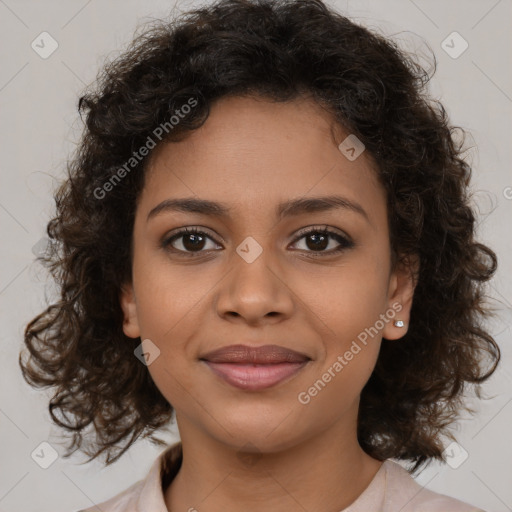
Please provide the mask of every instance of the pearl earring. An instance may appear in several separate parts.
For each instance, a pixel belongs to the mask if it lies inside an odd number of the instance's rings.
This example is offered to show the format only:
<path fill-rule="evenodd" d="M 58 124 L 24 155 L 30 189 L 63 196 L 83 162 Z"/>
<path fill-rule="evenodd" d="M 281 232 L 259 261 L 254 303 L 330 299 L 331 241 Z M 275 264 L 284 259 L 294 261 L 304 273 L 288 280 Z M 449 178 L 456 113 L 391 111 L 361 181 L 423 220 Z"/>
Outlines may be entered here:
<path fill-rule="evenodd" d="M 404 322 L 402 320 L 398 320 L 394 322 L 394 326 L 398 327 L 400 328 L 404 326 Z"/>

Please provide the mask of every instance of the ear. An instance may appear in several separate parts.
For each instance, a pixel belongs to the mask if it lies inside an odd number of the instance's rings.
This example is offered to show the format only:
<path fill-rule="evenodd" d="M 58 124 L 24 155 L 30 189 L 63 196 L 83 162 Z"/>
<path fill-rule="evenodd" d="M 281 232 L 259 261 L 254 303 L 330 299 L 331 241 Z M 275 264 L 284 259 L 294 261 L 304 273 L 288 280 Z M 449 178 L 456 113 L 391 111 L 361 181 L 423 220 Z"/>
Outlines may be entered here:
<path fill-rule="evenodd" d="M 417 278 L 419 271 L 419 257 L 415 256 L 409 256 L 402 261 L 398 260 L 390 276 L 388 292 L 388 311 L 394 311 L 396 315 L 388 322 L 387 322 L 383 331 L 383 338 L 390 340 L 394 340 L 402 338 L 407 332 L 409 324 L 414 292 L 417 282 Z M 398 327 L 393 324 L 398 320 L 403 321 L 403 327 Z"/>
<path fill-rule="evenodd" d="M 122 286 L 119 296 L 120 302 L 124 317 L 123 322 L 123 330 L 126 336 L 133 338 L 140 337 L 140 331 L 138 321 L 136 300 L 132 284 L 129 283 Z"/>

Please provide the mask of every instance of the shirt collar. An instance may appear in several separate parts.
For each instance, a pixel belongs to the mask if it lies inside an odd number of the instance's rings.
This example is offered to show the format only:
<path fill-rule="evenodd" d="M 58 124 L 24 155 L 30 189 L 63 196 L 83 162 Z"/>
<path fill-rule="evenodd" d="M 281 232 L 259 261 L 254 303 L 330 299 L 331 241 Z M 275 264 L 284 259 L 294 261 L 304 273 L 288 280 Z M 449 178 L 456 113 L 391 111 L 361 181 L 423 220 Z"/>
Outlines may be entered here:
<path fill-rule="evenodd" d="M 182 461 L 182 446 L 181 442 L 177 442 L 164 451 L 157 459 L 152 466 L 142 488 L 136 504 L 136 512 L 146 512 L 149 510 L 152 512 L 168 512 L 165 503 L 164 492 L 179 471 Z"/>

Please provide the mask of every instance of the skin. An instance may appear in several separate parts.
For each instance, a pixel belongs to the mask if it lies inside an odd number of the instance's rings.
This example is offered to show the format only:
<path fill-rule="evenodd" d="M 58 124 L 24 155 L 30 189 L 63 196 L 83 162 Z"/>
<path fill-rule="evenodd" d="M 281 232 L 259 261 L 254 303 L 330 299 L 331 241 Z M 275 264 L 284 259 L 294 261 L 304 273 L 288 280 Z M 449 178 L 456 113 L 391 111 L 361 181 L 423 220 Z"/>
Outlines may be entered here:
<path fill-rule="evenodd" d="M 164 495 L 169 511 L 196 509 L 211 512 L 239 509 L 248 512 L 265 509 L 279 512 L 312 510 L 339 511 L 351 504 L 369 484 L 383 463 L 367 455 L 357 442 L 357 417 L 360 393 L 374 368 L 381 344 L 406 334 L 414 288 L 409 267 L 392 268 L 385 191 L 376 178 L 373 161 L 366 150 L 352 162 L 336 147 L 348 135 L 311 99 L 303 98 L 280 104 L 256 97 L 230 97 L 216 101 L 205 124 L 181 142 L 160 145 L 152 153 L 136 212 L 133 236 L 134 246 L 132 283 L 126 283 L 120 294 L 126 336 L 151 340 L 161 352 L 148 368 L 158 388 L 175 409 L 184 453 L 183 465 Z M 262 391 L 245 391 L 231 386 L 213 373 L 198 357 L 209 351 L 237 343 L 256 345 L 276 344 L 305 353 L 312 360 L 292 378 Z M 298 393 L 308 390 L 349 347 L 363 330 L 373 325 L 396 302 L 403 308 L 395 316 L 406 324 L 400 329 L 389 321 L 306 406 L 297 400 Z M 338 195 L 362 206 L 367 217 L 346 207 L 279 218 L 275 207 L 285 200 Z M 166 199 L 193 197 L 221 202 L 232 209 L 228 217 L 167 210 L 147 221 L 149 211 Z M 326 227 L 351 239 L 355 245 L 329 255 L 341 243 L 331 236 L 322 247 L 310 236 L 299 238 L 302 227 Z M 196 227 L 208 235 L 192 256 L 179 255 L 194 249 L 187 234 L 163 249 L 161 242 L 185 226 Z M 263 252 L 250 264 L 235 251 L 249 236 L 256 240 Z"/>

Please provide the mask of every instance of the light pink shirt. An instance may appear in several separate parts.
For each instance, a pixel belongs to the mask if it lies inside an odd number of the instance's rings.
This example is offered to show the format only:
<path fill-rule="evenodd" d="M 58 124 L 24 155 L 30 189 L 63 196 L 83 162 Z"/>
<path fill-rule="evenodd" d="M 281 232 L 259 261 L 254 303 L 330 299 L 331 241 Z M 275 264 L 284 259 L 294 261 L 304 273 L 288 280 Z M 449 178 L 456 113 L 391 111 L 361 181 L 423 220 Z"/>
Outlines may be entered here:
<path fill-rule="evenodd" d="M 382 465 L 368 486 L 363 492 L 351 505 L 339 512 L 486 512 L 481 509 L 458 500 L 429 490 L 419 485 L 407 471 L 398 464 L 388 458 Z M 176 443 L 162 453 L 152 466 L 146 478 L 137 482 L 127 489 L 107 501 L 78 512 L 97 512 L 98 508 L 103 512 L 169 512 L 165 504 L 162 482 L 168 485 L 177 472 L 181 463 L 181 443 Z"/>

